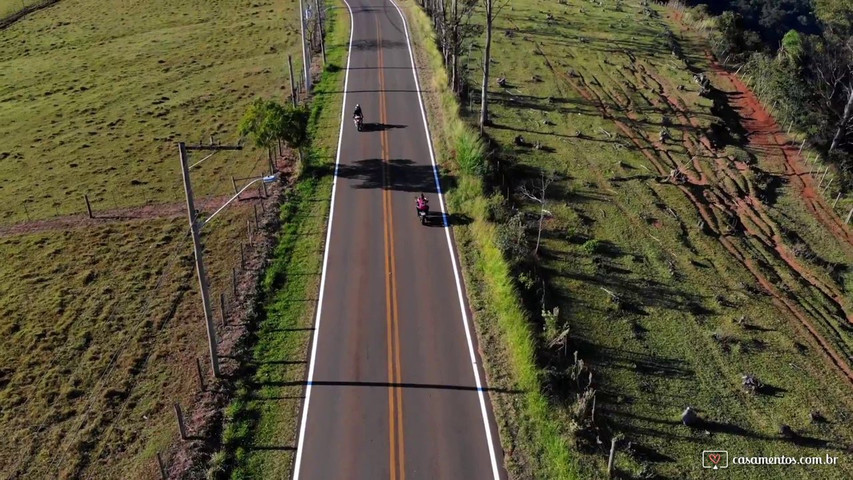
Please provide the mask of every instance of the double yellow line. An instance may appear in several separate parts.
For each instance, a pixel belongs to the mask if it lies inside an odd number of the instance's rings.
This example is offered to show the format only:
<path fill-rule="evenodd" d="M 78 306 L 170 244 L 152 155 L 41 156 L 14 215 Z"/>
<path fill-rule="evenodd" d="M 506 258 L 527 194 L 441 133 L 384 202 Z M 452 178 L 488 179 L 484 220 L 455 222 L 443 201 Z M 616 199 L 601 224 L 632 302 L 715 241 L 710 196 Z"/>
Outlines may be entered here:
<path fill-rule="evenodd" d="M 386 273 L 386 310 L 388 353 L 388 366 L 389 436 L 390 455 L 389 460 L 391 480 L 405 480 L 405 456 L 402 408 L 401 372 L 399 320 L 397 294 L 393 220 L 389 171 L 389 151 L 387 133 L 384 129 L 380 131 L 382 150 L 382 189 L 385 269 Z M 380 90 L 379 100 L 381 125 L 386 124 L 387 112 L 385 100 L 384 66 L 384 57 L 381 45 L 381 34 L 378 18 L 376 22 L 377 36 L 378 66 Z"/>

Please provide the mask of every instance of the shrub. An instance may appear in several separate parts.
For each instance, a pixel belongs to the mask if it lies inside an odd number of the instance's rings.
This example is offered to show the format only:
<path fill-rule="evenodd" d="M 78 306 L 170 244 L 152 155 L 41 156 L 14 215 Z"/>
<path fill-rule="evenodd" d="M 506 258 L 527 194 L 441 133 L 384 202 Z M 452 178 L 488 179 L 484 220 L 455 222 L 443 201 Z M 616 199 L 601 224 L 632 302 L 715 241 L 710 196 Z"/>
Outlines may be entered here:
<path fill-rule="evenodd" d="M 590 239 L 584 243 L 581 247 L 583 251 L 590 255 L 595 254 L 599 250 L 601 245 L 599 240 L 595 239 Z"/>
<path fill-rule="evenodd" d="M 455 158 L 461 170 L 465 173 L 471 175 L 482 175 L 484 171 L 485 161 L 485 145 L 480 137 L 472 130 L 459 121 L 454 128 L 453 136 L 455 139 Z"/>

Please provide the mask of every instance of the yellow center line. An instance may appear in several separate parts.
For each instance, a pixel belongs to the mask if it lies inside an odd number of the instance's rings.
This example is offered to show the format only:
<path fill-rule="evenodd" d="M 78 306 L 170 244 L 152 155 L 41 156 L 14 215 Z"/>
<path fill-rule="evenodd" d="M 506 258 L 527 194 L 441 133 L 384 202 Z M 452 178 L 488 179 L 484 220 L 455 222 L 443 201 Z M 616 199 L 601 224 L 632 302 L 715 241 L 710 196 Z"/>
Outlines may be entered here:
<path fill-rule="evenodd" d="M 393 280 L 390 263 L 389 226 L 387 220 L 389 214 L 386 199 L 385 186 L 387 182 L 385 166 L 383 159 L 382 172 L 382 196 L 384 243 L 385 277 L 387 336 L 387 351 L 388 355 L 387 362 L 389 384 L 393 384 L 395 379 L 394 368 L 394 358 L 393 351 L 394 345 L 392 333 L 393 329 L 392 289 L 391 284 Z M 395 394 L 393 388 L 388 388 L 389 419 L 389 462 L 391 480 L 395 480 L 397 471 L 395 429 Z M 378 56 L 379 67 L 381 72 L 382 57 L 380 48 Z M 376 22 L 377 40 L 380 34 L 378 18 Z M 383 99 L 380 93 L 380 114 L 381 116 Z M 380 86 L 383 81 L 380 76 Z M 383 144 L 383 157 L 384 155 L 384 142 Z"/>
<path fill-rule="evenodd" d="M 383 204 L 386 263 L 386 303 L 388 323 L 389 365 L 389 419 L 391 478 L 395 480 L 398 466 L 401 480 L 405 480 L 405 455 L 402 410 L 402 391 L 400 386 L 402 379 L 401 373 L 399 320 L 396 279 L 396 271 L 393 218 L 390 183 L 390 168 L 389 164 L 390 154 L 387 132 L 383 129 L 380 133 L 382 148 Z M 380 88 L 380 124 L 384 125 L 387 120 L 387 106 L 385 97 L 384 56 L 381 46 L 381 33 L 377 20 L 378 65 Z M 395 443 L 395 423 L 398 443 Z M 399 457 L 399 463 L 395 460 Z"/>

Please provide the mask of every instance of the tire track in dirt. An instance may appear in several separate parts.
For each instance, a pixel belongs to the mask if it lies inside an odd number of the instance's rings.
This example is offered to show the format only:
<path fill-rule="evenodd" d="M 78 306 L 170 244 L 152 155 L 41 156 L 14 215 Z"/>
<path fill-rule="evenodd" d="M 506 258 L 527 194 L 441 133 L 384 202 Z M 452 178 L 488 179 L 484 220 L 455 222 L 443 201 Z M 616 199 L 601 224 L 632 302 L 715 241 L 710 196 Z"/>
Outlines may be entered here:
<path fill-rule="evenodd" d="M 710 209 L 715 208 L 726 211 L 725 205 L 737 202 L 726 202 L 718 192 L 711 190 L 710 185 L 692 185 L 688 183 L 676 185 L 694 205 L 702 219 L 711 231 L 710 235 L 719 241 L 722 246 L 742 265 L 752 274 L 760 285 L 771 295 L 774 304 L 782 310 L 786 310 L 798 320 L 798 326 L 805 335 L 810 337 L 826 355 L 828 359 L 850 383 L 853 383 L 853 371 L 846 361 L 824 337 L 801 310 L 797 303 L 776 288 L 756 265 L 754 260 L 737 248 L 720 227 L 720 223 Z M 568 85 L 586 100 L 596 107 L 605 119 L 612 121 L 648 160 L 662 176 L 668 175 L 668 171 L 658 154 L 662 145 L 657 146 L 642 135 L 638 129 L 632 128 L 614 115 L 598 93 L 586 82 L 580 73 L 575 72 L 574 78 L 555 69 L 537 42 L 533 41 L 537 50 L 554 76 Z M 841 303 L 841 297 L 806 272 L 804 268 L 792 259 L 779 242 L 771 250 L 799 276 L 826 295 L 827 291 L 831 292 L 829 296 L 850 321 Z M 760 202 L 747 195 L 750 203 L 740 202 L 741 207 L 732 212 L 739 218 L 744 208 L 751 209 Z M 751 216 L 753 220 L 763 217 L 756 225 L 763 225 L 772 232 L 772 222 L 765 221 L 766 216 L 753 211 Z M 711 153 L 710 145 L 701 140 L 699 143 Z M 689 125 L 695 125 L 685 113 L 681 112 Z M 782 240 L 777 233 L 770 237 L 776 242 Z M 678 111 L 677 102 L 667 103 Z M 558 86 L 558 89 L 563 96 L 565 92 Z M 665 96 L 665 88 L 659 95 Z M 667 158 L 673 164 L 671 157 L 667 154 Z M 719 157 L 714 153 L 713 158 Z"/>
<path fill-rule="evenodd" d="M 742 126 L 748 131 L 748 145 L 754 149 L 763 152 L 766 157 L 780 160 L 785 169 L 785 175 L 803 200 L 808 209 L 835 237 L 853 246 L 853 232 L 841 220 L 828 205 L 822 195 L 816 192 L 818 188 L 797 147 L 792 145 L 786 140 L 774 118 L 765 110 L 753 92 L 735 75 L 728 72 L 709 56 L 708 60 L 715 76 L 730 83 L 738 95 L 729 94 L 732 107 L 740 113 Z"/>

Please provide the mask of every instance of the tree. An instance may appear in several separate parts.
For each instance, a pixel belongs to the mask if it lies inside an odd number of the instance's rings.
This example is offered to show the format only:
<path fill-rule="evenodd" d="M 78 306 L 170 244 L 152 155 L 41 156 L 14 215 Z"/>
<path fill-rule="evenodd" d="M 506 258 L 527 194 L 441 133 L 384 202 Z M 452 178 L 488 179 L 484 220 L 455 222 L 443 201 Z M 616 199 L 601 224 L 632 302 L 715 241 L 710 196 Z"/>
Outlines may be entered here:
<path fill-rule="evenodd" d="M 520 188 L 520 193 L 530 199 L 540 204 L 539 214 L 537 239 L 533 254 L 538 256 L 538 250 L 540 246 L 542 230 L 545 216 L 551 213 L 546 209 L 547 203 L 547 190 L 551 184 L 555 181 L 556 177 L 554 171 L 547 171 L 543 169 L 540 173 L 540 178 L 535 182 L 530 182 L 530 185 L 525 185 Z"/>
<path fill-rule="evenodd" d="M 258 98 L 250 105 L 240 122 L 238 128 L 240 135 L 250 137 L 256 146 L 270 150 L 280 141 L 284 142 L 289 148 L 299 150 L 307 144 L 308 138 L 307 125 L 308 127 L 309 111 L 305 105 L 283 105 L 273 100 L 266 100 Z"/>
<path fill-rule="evenodd" d="M 494 21 L 501 9 L 509 3 L 509 0 L 483 0 L 485 8 L 486 30 L 486 36 L 483 60 L 483 76 L 481 94 L 481 110 L 479 122 L 480 133 L 484 134 L 484 127 L 489 123 L 488 112 L 488 87 L 491 56 L 491 51 L 492 29 Z"/>
<path fill-rule="evenodd" d="M 780 59 L 795 67 L 799 67 L 804 53 L 804 49 L 803 40 L 800 34 L 795 30 L 789 30 L 783 37 L 779 55 Z"/>

